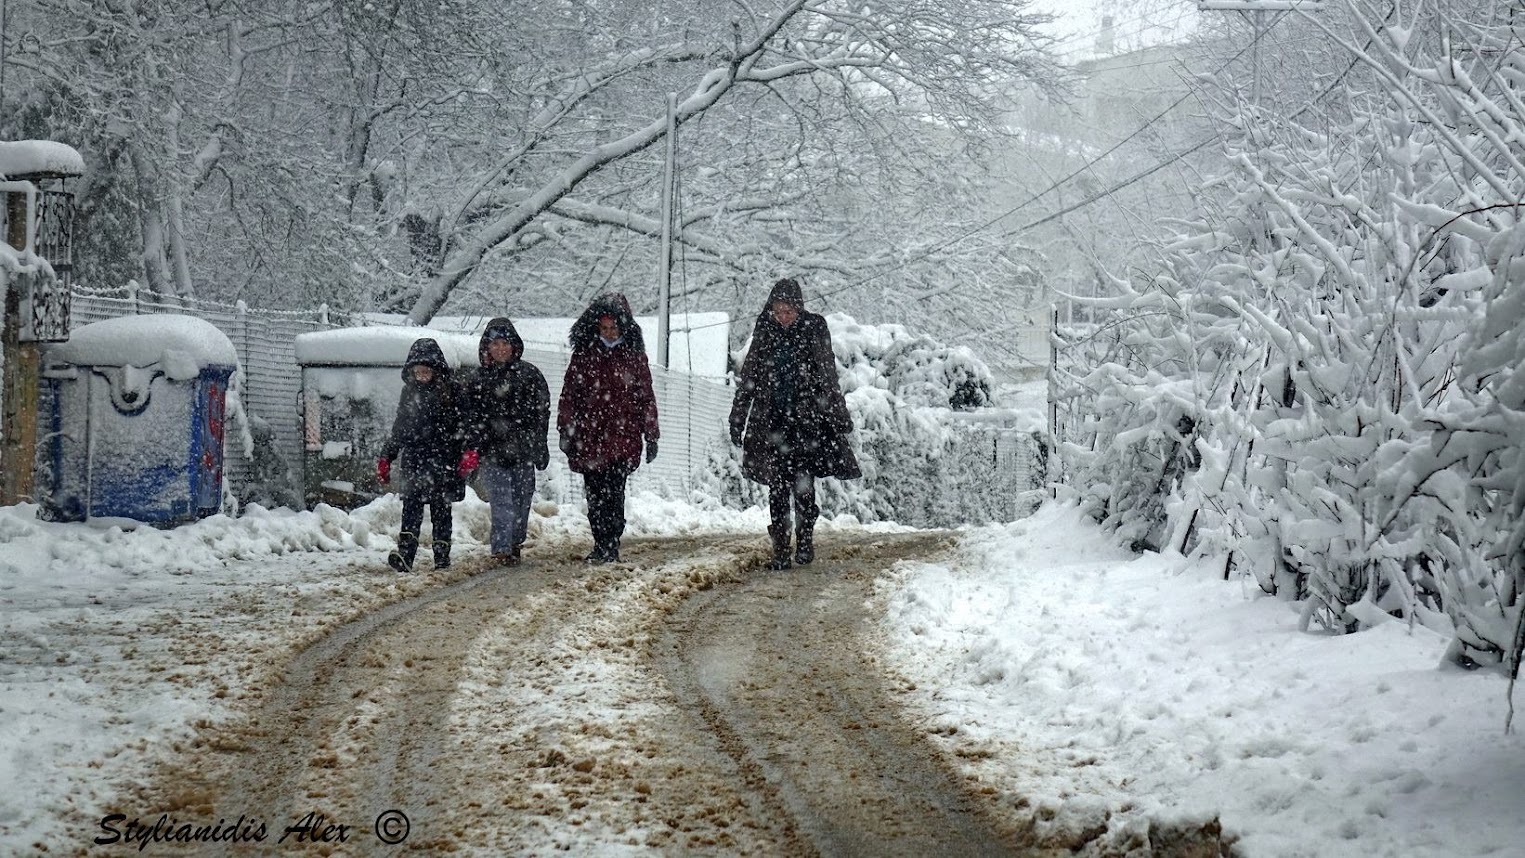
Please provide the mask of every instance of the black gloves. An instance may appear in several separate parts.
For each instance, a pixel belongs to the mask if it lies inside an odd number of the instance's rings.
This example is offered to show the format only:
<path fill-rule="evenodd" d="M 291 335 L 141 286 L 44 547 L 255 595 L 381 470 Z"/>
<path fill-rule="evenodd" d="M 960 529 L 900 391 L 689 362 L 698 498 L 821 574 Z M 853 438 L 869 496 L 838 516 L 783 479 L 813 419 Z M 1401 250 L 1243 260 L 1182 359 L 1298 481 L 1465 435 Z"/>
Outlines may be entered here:
<path fill-rule="evenodd" d="M 658 451 L 657 441 L 653 439 L 647 439 L 646 444 L 645 463 L 651 463 L 657 457 Z"/>

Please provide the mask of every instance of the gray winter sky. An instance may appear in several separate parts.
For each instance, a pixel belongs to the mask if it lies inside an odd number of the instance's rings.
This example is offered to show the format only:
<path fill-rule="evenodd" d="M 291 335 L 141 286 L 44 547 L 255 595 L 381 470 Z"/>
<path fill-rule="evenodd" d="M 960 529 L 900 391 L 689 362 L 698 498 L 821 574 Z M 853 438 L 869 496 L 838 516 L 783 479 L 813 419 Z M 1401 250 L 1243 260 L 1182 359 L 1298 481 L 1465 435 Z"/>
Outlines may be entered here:
<path fill-rule="evenodd" d="M 1067 60 L 1079 60 L 1094 56 L 1103 28 L 1103 17 L 1110 15 L 1113 19 L 1112 36 L 1116 51 L 1125 51 L 1169 40 L 1173 35 L 1193 29 L 1197 12 L 1194 0 L 1033 0 L 1033 9 L 1059 16 L 1051 28 L 1060 41 L 1058 49 Z"/>

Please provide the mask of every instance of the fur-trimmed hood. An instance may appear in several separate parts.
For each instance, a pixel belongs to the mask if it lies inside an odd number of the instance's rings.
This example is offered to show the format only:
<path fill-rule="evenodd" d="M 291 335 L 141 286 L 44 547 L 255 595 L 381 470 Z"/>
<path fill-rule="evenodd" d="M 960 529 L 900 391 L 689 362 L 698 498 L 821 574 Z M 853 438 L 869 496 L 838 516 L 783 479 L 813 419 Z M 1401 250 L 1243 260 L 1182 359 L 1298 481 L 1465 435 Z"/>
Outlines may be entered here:
<path fill-rule="evenodd" d="M 592 348 L 598 341 L 599 320 L 605 316 L 612 316 L 619 327 L 625 344 L 641 353 L 645 352 L 643 333 L 635 321 L 628 301 L 622 293 L 612 292 L 596 298 L 574 323 L 569 334 L 569 343 L 574 352 Z"/>

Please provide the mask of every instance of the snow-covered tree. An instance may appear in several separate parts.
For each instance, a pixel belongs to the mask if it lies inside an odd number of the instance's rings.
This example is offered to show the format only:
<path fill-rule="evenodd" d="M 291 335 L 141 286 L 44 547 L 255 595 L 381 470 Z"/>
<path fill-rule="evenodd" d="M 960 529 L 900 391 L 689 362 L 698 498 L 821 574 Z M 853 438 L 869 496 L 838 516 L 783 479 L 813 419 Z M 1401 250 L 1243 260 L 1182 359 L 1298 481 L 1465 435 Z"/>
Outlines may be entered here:
<path fill-rule="evenodd" d="M 89 4 L 38 0 L 12 12 L 1 132 L 37 119 L 48 125 L 27 135 L 59 138 L 84 151 L 91 173 L 78 187 L 82 216 L 81 281 L 137 279 L 156 291 L 221 300 L 267 295 L 277 302 L 394 309 L 424 321 L 450 301 L 459 309 L 568 314 L 602 291 L 622 287 L 646 308 L 636 284 L 654 282 L 667 97 L 679 97 L 681 255 L 676 299 L 743 314 L 782 271 L 835 291 L 833 307 L 943 318 L 948 307 L 973 321 L 948 323 L 949 331 L 998 328 L 1004 319 L 974 312 L 1012 284 L 1039 289 L 1034 255 L 1005 241 L 965 239 L 985 214 L 982 172 L 1003 141 L 1002 108 L 1020 87 L 1055 86 L 1060 76 L 1043 51 L 1042 17 L 1022 3 L 971 0 L 872 5 L 784 0 L 747 4 L 380 0 L 248 3 L 171 0 Z"/>
<path fill-rule="evenodd" d="M 1343 18 L 1321 17 L 1314 23 L 1348 60 L 1343 74 L 1303 107 L 1239 111 L 1228 125 L 1223 200 L 1171 247 L 1168 266 L 1149 280 L 1120 283 L 1116 297 L 1092 302 L 1108 319 L 1090 331 L 1075 331 L 1059 376 L 1068 480 L 1099 514 L 1153 548 L 1224 553 L 1269 591 L 1304 601 L 1306 619 L 1337 631 L 1353 630 L 1397 614 L 1455 634 L 1457 660 L 1518 663 L 1521 629 L 1521 403 L 1516 372 L 1522 353 L 1518 202 L 1525 194 L 1525 163 L 1517 153 L 1525 108 L 1518 91 L 1525 55 L 1506 17 L 1464 3 L 1440 8 L 1401 3 L 1382 9 L 1351 2 Z"/>

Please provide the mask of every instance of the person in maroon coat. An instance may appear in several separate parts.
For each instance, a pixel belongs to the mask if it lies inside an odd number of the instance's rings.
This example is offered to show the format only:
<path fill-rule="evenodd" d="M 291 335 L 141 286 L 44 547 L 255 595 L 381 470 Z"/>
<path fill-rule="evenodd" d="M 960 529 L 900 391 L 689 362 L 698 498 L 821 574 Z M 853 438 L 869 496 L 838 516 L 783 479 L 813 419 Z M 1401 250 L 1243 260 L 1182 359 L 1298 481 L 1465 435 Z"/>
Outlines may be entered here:
<path fill-rule="evenodd" d="M 596 299 L 573 324 L 569 337 L 572 353 L 559 398 L 557 424 L 560 447 L 573 471 L 582 474 L 594 544 L 586 561 L 597 564 L 619 561 L 620 540 L 626 525 L 624 511 L 626 481 L 641 463 L 644 443 L 644 459 L 649 463 L 657 456 L 658 418 L 652 381 L 642 334 L 623 295 L 614 292 Z"/>
<path fill-rule="evenodd" d="M 854 427 L 840 387 L 827 323 L 821 315 L 805 311 L 800 283 L 788 278 L 776 281 L 755 325 L 752 340 L 741 369 L 729 419 L 731 441 L 743 449 L 742 475 L 768 487 L 772 557 L 769 569 L 791 569 L 791 541 L 793 545 L 793 563 L 808 564 L 814 560 L 813 528 L 819 515 L 814 482 L 816 477 L 857 478 L 862 473 L 846 437 Z M 791 500 L 795 520 L 791 523 Z"/>

